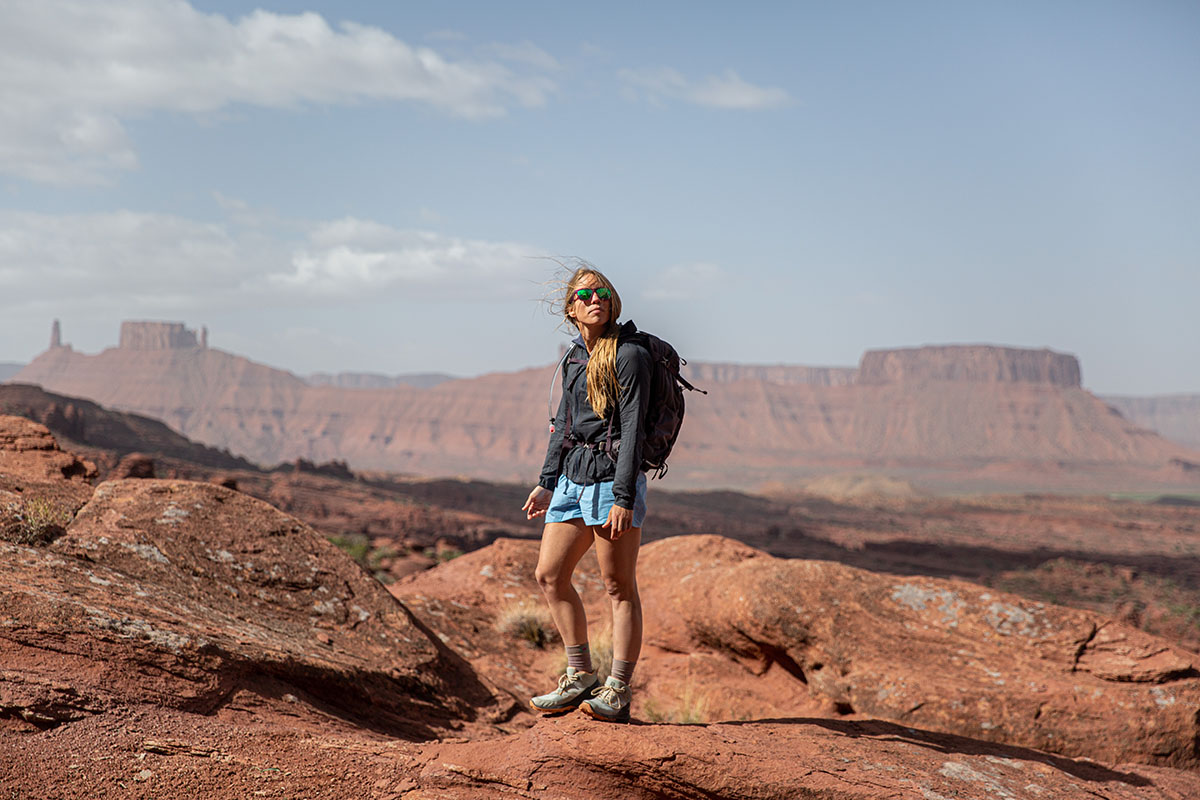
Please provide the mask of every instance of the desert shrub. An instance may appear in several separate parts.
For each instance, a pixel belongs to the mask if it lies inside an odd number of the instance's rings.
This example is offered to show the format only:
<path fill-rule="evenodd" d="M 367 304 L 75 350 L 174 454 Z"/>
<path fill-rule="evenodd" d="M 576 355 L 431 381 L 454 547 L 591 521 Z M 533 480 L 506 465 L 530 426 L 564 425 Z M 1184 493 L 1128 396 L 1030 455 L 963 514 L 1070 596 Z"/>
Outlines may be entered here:
<path fill-rule="evenodd" d="M 395 559 L 405 555 L 399 550 L 386 545 L 381 547 L 370 549 L 366 556 L 366 566 L 373 576 L 385 586 L 395 582 L 395 578 L 387 569 L 388 564 Z"/>
<path fill-rule="evenodd" d="M 434 557 L 438 563 L 444 563 L 458 557 L 463 555 L 465 551 L 452 547 L 444 547 L 435 549 Z"/>
<path fill-rule="evenodd" d="M 0 535 L 6 540 L 20 544 L 44 544 L 63 534 L 72 517 L 71 510 L 49 499 L 34 497 L 8 503 L 5 509 L 7 518 L 0 528 Z"/>
<path fill-rule="evenodd" d="M 370 548 L 370 542 L 366 535 L 358 533 L 349 533 L 341 535 L 333 535 L 328 537 L 331 542 L 342 550 L 362 567 L 369 570 L 368 559 Z"/>
<path fill-rule="evenodd" d="M 519 639 L 527 643 L 530 647 L 543 648 L 550 642 L 557 638 L 557 633 L 547 608 L 541 603 L 531 598 L 525 598 L 510 603 L 501 608 L 495 623 L 495 628 L 499 633 Z"/>

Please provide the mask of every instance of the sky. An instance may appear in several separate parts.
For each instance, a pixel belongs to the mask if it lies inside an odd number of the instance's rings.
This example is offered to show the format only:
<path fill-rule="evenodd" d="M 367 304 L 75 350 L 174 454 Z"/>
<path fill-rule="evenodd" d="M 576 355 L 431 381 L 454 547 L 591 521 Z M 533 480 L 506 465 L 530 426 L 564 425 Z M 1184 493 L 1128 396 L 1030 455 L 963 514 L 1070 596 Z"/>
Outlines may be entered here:
<path fill-rule="evenodd" d="M 48 345 L 52 320 L 61 319 L 64 340 L 85 353 L 115 346 L 124 319 L 170 320 L 209 330 L 209 345 L 300 374 L 345 371 L 471 375 L 550 364 L 566 335 L 544 305 L 558 263 L 582 257 L 608 274 L 622 295 L 625 319 L 668 339 L 691 361 L 853 366 L 865 350 L 963 342 L 1046 348 L 1079 356 L 1085 387 L 1106 394 L 1200 393 L 1200 4 L 1189 0 L 954 2 L 460 2 L 89 0 L 0 0 L 0 362 L 29 362 Z"/>

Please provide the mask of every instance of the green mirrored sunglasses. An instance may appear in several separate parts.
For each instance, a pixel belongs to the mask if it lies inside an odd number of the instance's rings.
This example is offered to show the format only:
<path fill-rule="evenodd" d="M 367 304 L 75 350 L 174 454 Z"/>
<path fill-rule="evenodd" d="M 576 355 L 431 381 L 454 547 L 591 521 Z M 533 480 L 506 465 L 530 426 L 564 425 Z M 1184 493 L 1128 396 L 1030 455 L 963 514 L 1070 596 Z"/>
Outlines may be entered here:
<path fill-rule="evenodd" d="M 599 287 L 594 289 L 590 288 L 580 288 L 575 291 L 575 298 L 586 303 L 590 301 L 594 293 L 598 299 L 605 300 L 609 300 L 612 296 L 612 291 L 606 287 Z"/>

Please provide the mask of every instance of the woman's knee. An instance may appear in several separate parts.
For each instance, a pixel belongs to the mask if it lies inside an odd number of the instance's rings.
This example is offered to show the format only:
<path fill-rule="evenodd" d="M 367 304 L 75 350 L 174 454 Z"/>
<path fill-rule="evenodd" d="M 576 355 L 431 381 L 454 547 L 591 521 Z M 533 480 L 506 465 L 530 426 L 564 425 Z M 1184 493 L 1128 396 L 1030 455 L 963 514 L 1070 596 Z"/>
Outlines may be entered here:
<path fill-rule="evenodd" d="M 636 579 L 632 576 L 604 575 L 603 582 L 605 589 L 610 599 L 616 602 L 623 601 L 636 601 L 638 596 Z"/>
<path fill-rule="evenodd" d="M 555 597 L 565 593 L 570 587 L 570 581 L 571 575 L 554 566 L 549 566 L 539 563 L 535 569 L 535 579 L 543 593 L 548 596 Z"/>

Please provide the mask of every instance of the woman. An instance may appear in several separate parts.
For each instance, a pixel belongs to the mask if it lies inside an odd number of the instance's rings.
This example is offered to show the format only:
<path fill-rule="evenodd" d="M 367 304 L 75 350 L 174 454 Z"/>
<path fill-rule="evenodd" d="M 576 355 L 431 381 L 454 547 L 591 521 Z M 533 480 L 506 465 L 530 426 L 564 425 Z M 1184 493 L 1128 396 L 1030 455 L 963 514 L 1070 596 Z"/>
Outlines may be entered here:
<path fill-rule="evenodd" d="M 523 506 L 528 518 L 545 517 L 536 577 L 567 650 L 568 665 L 555 690 L 530 700 L 532 710 L 547 715 L 567 712 L 577 707 L 596 719 L 626 723 L 630 717 L 632 673 L 640 651 L 642 632 L 642 610 L 636 582 L 636 565 L 645 510 L 646 474 L 638 470 L 642 459 L 642 424 L 646 411 L 652 362 L 647 349 L 628 338 L 637 331 L 632 321 L 619 326 L 621 300 L 608 278 L 586 263 L 569 278 L 561 309 L 564 319 L 580 332 L 564 360 L 561 403 L 553 425 L 545 463 L 538 483 Z M 571 582 L 574 568 L 593 543 L 612 607 L 613 670 L 602 685 L 591 662 L 585 609 Z"/>

